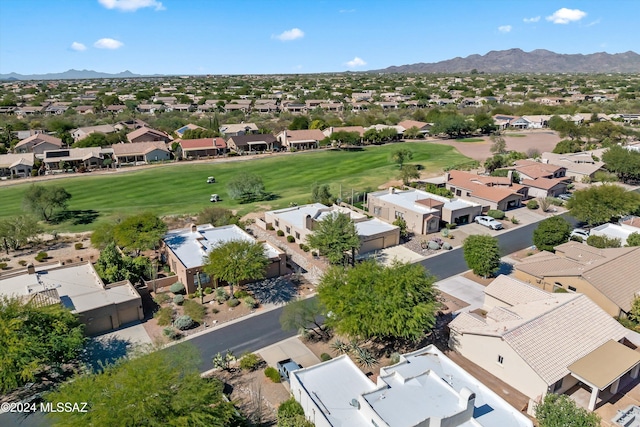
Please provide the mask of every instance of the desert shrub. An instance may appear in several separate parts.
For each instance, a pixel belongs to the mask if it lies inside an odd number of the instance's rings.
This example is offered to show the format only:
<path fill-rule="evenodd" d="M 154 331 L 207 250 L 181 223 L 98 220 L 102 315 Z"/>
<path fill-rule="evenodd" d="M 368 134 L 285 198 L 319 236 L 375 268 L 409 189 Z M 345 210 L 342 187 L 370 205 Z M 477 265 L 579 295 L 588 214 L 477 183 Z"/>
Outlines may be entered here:
<path fill-rule="evenodd" d="M 4 270 L 5 269 L 9 266 L 8 265 L 6 262 L 0 262 L 0 269 Z"/>
<path fill-rule="evenodd" d="M 272 368 L 271 366 L 266 368 L 264 372 L 266 377 L 270 379 L 271 379 L 272 382 L 276 383 L 280 383 L 281 381 L 280 375 L 278 371 L 273 366 Z"/>
<path fill-rule="evenodd" d="M 39 252 L 35 257 L 36 260 L 40 262 L 43 262 L 46 258 L 47 260 L 48 256 L 47 252 Z"/>
<path fill-rule="evenodd" d="M 177 340 L 181 338 L 182 338 L 182 334 L 173 328 L 169 327 L 163 329 L 163 334 L 172 340 Z"/>
<path fill-rule="evenodd" d="M 289 243 L 291 243 L 295 242 L 295 238 L 292 235 L 288 235 L 286 238 Z"/>
<path fill-rule="evenodd" d="M 331 355 L 330 355 L 327 353 L 322 353 L 320 356 L 321 361 L 327 361 L 332 359 Z"/>
<path fill-rule="evenodd" d="M 163 307 L 154 313 L 154 318 L 156 318 L 159 326 L 167 326 L 171 324 L 173 314 L 173 310 L 169 307 Z"/>
<path fill-rule="evenodd" d="M 237 299 L 242 299 L 250 295 L 249 294 L 246 290 L 241 289 L 234 292 L 234 297 Z"/>
<path fill-rule="evenodd" d="M 514 216 L 512 216 L 510 220 L 513 224 L 519 224 L 520 221 Z"/>
<path fill-rule="evenodd" d="M 564 205 L 565 202 L 561 199 L 553 197 L 551 197 L 547 199 L 549 199 L 549 203 L 552 205 L 556 206 L 560 206 Z"/>
<path fill-rule="evenodd" d="M 217 288 L 215 292 L 215 297 L 218 303 L 223 303 L 228 300 L 230 296 L 224 288 Z"/>
<path fill-rule="evenodd" d="M 603 171 L 597 171 L 594 175 L 594 181 L 605 183 L 613 182 L 617 182 L 618 180 L 618 176 L 614 173 L 607 172 Z"/>
<path fill-rule="evenodd" d="M 230 307 L 235 307 L 239 305 L 240 303 L 240 301 L 239 300 L 235 298 L 232 298 L 227 301 L 227 305 Z"/>
<path fill-rule="evenodd" d="M 453 248 L 451 244 L 447 242 L 445 242 L 444 244 L 443 242 L 442 249 L 445 250 L 451 250 Z"/>
<path fill-rule="evenodd" d="M 528 207 L 526 208 L 533 210 L 538 208 L 539 206 L 537 200 L 533 199 L 528 202 L 526 206 Z"/>
<path fill-rule="evenodd" d="M 170 296 L 168 294 L 164 293 L 159 293 L 154 296 L 153 300 L 156 304 L 160 305 L 170 300 Z"/>
<path fill-rule="evenodd" d="M 300 249 L 304 251 L 304 252 L 308 252 L 310 250 L 309 246 L 308 246 L 305 244 L 304 243 L 300 243 L 299 245 Z"/>
<path fill-rule="evenodd" d="M 183 294 L 185 291 L 185 286 L 180 282 L 176 282 L 170 286 L 170 291 L 175 294 Z"/>
<path fill-rule="evenodd" d="M 211 310 L 210 310 L 212 314 L 216 314 L 220 312 L 219 311 L 217 308 L 211 308 Z"/>
<path fill-rule="evenodd" d="M 77 250 L 83 249 L 83 243 L 79 242 L 77 242 L 76 244 L 75 242 L 74 248 Z"/>
<path fill-rule="evenodd" d="M 239 365 L 242 370 L 251 371 L 255 370 L 256 367 L 260 364 L 261 360 L 257 354 L 253 353 L 244 354 L 240 360 Z"/>
<path fill-rule="evenodd" d="M 183 295 L 179 294 L 175 296 L 174 295 L 173 302 L 178 305 L 182 305 L 184 303 L 185 299 Z"/>
<path fill-rule="evenodd" d="M 396 352 L 393 352 L 390 357 L 390 361 L 391 365 L 394 365 L 400 362 L 400 354 Z"/>
<path fill-rule="evenodd" d="M 177 318 L 174 323 L 174 326 L 180 330 L 186 330 L 192 327 L 194 323 L 192 318 L 188 315 L 184 315 Z"/>
<path fill-rule="evenodd" d="M 574 241 L 576 242 L 583 243 L 584 241 L 582 237 L 575 235 L 574 236 L 570 236 L 570 241 Z"/>
<path fill-rule="evenodd" d="M 270 231 L 273 231 L 274 229 L 273 225 L 271 224 L 267 224 L 266 229 Z"/>
<path fill-rule="evenodd" d="M 25 260 L 22 260 L 18 261 L 18 264 L 21 266 L 25 266 L 27 265 L 27 261 Z"/>
<path fill-rule="evenodd" d="M 284 231 L 280 230 L 277 230 L 277 236 L 281 236 L 280 237 L 284 236 Z"/>
<path fill-rule="evenodd" d="M 453 223 L 447 223 L 445 227 L 446 227 L 446 229 L 450 230 L 455 229 L 457 228 L 457 224 Z"/>
<path fill-rule="evenodd" d="M 213 291 L 214 290 L 210 287 L 206 287 L 204 290 L 205 295 L 208 295 L 212 293 Z"/>
<path fill-rule="evenodd" d="M 490 210 L 487 212 L 487 216 L 489 216 L 495 219 L 499 220 L 504 219 L 506 215 L 505 212 L 504 212 L 500 210 Z"/>
<path fill-rule="evenodd" d="M 256 300 L 252 297 L 250 296 L 248 296 L 243 299 L 244 304 L 249 308 L 255 308 L 257 304 Z"/>
<path fill-rule="evenodd" d="M 206 312 L 206 307 L 196 301 L 190 301 L 184 301 L 184 314 L 189 316 L 196 322 L 201 323 L 204 321 L 204 317 Z"/>

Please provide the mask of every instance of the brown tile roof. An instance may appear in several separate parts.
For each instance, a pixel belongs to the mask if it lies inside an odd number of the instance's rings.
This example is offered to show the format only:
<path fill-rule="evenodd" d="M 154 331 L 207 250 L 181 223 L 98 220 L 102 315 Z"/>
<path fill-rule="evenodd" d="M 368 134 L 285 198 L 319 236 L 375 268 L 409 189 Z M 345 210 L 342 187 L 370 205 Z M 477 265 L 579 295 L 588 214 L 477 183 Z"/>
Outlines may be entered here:
<path fill-rule="evenodd" d="M 404 120 L 400 122 L 399 121 L 398 125 L 401 126 L 406 130 L 410 129 L 411 127 L 415 127 L 419 129 L 421 129 L 429 124 L 425 122 L 416 121 L 412 120 Z"/>
<path fill-rule="evenodd" d="M 486 185 L 489 183 L 499 184 L 505 181 L 503 179 L 497 180 L 501 177 L 492 177 L 482 176 L 462 171 L 452 170 L 448 172 L 450 178 L 447 184 L 452 186 L 470 191 L 472 197 L 476 197 L 481 199 L 495 202 L 499 202 L 511 196 L 515 195 L 522 197 L 518 192 L 523 187 L 518 184 L 512 184 L 508 187 L 496 185 Z M 466 195 L 460 197 L 466 197 Z"/>
<path fill-rule="evenodd" d="M 361 137 L 364 135 L 365 131 L 364 127 L 360 126 L 345 126 L 343 127 L 333 127 L 328 129 L 331 129 L 333 133 L 334 132 L 358 132 Z M 325 129 L 326 133 L 327 129 Z"/>
<path fill-rule="evenodd" d="M 205 149 L 216 148 L 221 149 L 226 148 L 225 140 L 219 137 L 215 138 L 207 138 L 193 139 L 181 140 L 180 144 L 183 149 L 191 150 L 200 149 Z"/>
<path fill-rule="evenodd" d="M 637 227 L 640 228 L 640 217 L 634 216 L 630 218 L 623 221 L 622 220 L 622 224 L 628 225 L 633 227 Z"/>
<path fill-rule="evenodd" d="M 560 169 L 566 169 L 565 167 L 542 163 L 534 161 L 528 160 L 519 160 L 515 162 L 515 166 L 510 168 L 535 179 L 548 176 L 553 174 Z"/>
<path fill-rule="evenodd" d="M 164 132 L 150 128 L 146 127 L 142 127 L 131 132 L 126 135 L 128 140 L 130 141 L 134 139 L 142 136 L 146 134 L 150 134 L 160 138 L 170 139 Z"/>
<path fill-rule="evenodd" d="M 539 178 L 534 180 L 526 179 L 522 179 L 522 184 L 529 187 L 540 188 L 540 189 L 549 190 L 558 185 L 562 184 L 566 185 L 566 178 L 557 178 L 553 179 L 543 178 Z"/>
<path fill-rule="evenodd" d="M 56 145 L 60 147 L 62 146 L 62 140 L 56 137 L 50 135 L 39 133 L 40 134 L 35 134 L 29 137 L 24 139 L 17 144 L 16 143 L 16 148 L 21 147 L 30 143 L 32 143 L 32 145 L 36 145 L 42 142 L 47 142 Z"/>
<path fill-rule="evenodd" d="M 325 138 L 324 134 L 318 129 L 310 129 L 306 130 L 287 130 L 282 132 L 286 132 L 287 137 L 287 141 L 291 142 L 300 141 L 320 141 Z"/>

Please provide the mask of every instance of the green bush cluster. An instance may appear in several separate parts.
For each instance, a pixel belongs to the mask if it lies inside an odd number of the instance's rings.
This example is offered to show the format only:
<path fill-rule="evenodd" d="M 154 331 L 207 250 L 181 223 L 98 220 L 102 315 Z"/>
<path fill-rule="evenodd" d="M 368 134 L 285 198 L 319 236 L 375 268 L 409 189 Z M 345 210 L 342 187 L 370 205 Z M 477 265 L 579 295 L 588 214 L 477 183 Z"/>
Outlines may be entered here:
<path fill-rule="evenodd" d="M 183 295 L 179 294 L 175 296 L 174 295 L 173 302 L 178 305 L 182 305 L 184 303 L 185 299 Z"/>
<path fill-rule="evenodd" d="M 174 329 L 175 328 L 168 327 L 163 329 L 163 334 L 172 340 L 177 340 L 181 338 L 182 338 L 182 334 Z"/>
<path fill-rule="evenodd" d="M 240 301 L 239 300 L 235 298 L 232 298 L 227 301 L 227 305 L 230 307 L 235 307 L 239 305 L 240 303 Z"/>
<path fill-rule="evenodd" d="M 38 262 L 42 262 L 48 258 L 48 256 L 47 252 L 39 252 L 35 257 L 35 258 Z"/>
<path fill-rule="evenodd" d="M 177 329 L 182 330 L 186 330 L 192 327 L 194 323 L 192 318 L 188 315 L 184 315 L 179 317 L 175 320 L 174 325 Z"/>
<path fill-rule="evenodd" d="M 457 224 L 453 223 L 448 223 L 445 225 L 446 229 L 451 230 L 455 229 L 457 228 Z"/>
<path fill-rule="evenodd" d="M 242 370 L 251 371 L 255 370 L 258 365 L 260 364 L 261 360 L 257 354 L 253 353 L 246 353 L 240 360 L 239 365 Z"/>
<path fill-rule="evenodd" d="M 271 231 L 275 230 L 272 224 L 267 224 L 266 229 L 270 231 Z"/>
<path fill-rule="evenodd" d="M 304 251 L 305 252 L 309 252 L 310 250 L 309 246 L 303 243 L 300 243 L 299 245 L 300 249 Z"/>
<path fill-rule="evenodd" d="M 171 324 L 173 314 L 173 310 L 169 307 L 163 307 L 154 313 L 154 318 L 156 318 L 159 326 L 167 326 Z"/>
<path fill-rule="evenodd" d="M 495 219 L 499 220 L 504 219 L 506 215 L 504 211 L 498 210 L 490 210 L 487 212 L 487 216 L 489 216 Z"/>
<path fill-rule="evenodd" d="M 295 242 L 295 238 L 291 235 L 288 235 L 286 238 L 289 243 L 293 243 Z"/>
<path fill-rule="evenodd" d="M 84 249 L 83 248 L 83 243 L 79 242 L 77 244 L 76 242 L 74 246 L 76 250 Z"/>
<path fill-rule="evenodd" d="M 266 368 L 264 372 L 266 377 L 270 379 L 271 379 L 271 381 L 275 383 L 279 383 L 281 382 L 281 378 L 279 372 L 275 368 L 270 366 Z"/>
<path fill-rule="evenodd" d="M 277 230 L 276 234 L 281 237 L 284 236 L 284 231 L 280 230 Z"/>
<path fill-rule="evenodd" d="M 25 260 L 22 260 L 18 261 L 18 263 L 19 265 L 24 267 L 25 266 L 27 265 L 27 261 Z"/>
<path fill-rule="evenodd" d="M 332 359 L 331 355 L 330 355 L 327 353 L 322 353 L 320 356 L 321 361 L 327 361 Z"/>
<path fill-rule="evenodd" d="M 229 295 L 225 289 L 221 287 L 216 289 L 215 294 L 216 301 L 221 304 L 228 300 L 230 296 Z"/>
<path fill-rule="evenodd" d="M 246 290 L 245 290 L 241 289 L 234 292 L 234 298 L 238 299 L 242 299 L 250 295 L 249 294 Z"/>
<path fill-rule="evenodd" d="M 184 314 L 190 316 L 195 322 L 202 323 L 204 319 L 206 312 L 206 307 L 196 301 L 189 300 L 184 302 Z"/>
<path fill-rule="evenodd" d="M 175 294 L 183 294 L 185 291 L 185 286 L 180 282 L 176 282 L 170 286 L 170 291 Z"/>
<path fill-rule="evenodd" d="M 6 262 L 0 262 L 0 269 L 4 270 L 5 269 L 9 266 L 8 265 Z"/>
<path fill-rule="evenodd" d="M 249 308 L 253 309 L 254 308 L 257 306 L 257 301 L 253 298 L 254 297 L 248 296 L 243 299 L 244 304 Z"/>
<path fill-rule="evenodd" d="M 204 290 L 204 294 L 207 295 L 211 294 L 213 291 L 214 290 L 210 287 L 206 287 Z"/>
<path fill-rule="evenodd" d="M 530 200 L 526 205 L 528 209 L 533 210 L 538 208 L 539 206 L 538 201 L 534 199 Z"/>
<path fill-rule="evenodd" d="M 156 304 L 160 305 L 170 300 L 170 296 L 166 293 L 159 293 L 154 296 L 153 300 Z"/>
<path fill-rule="evenodd" d="M 617 248 L 621 247 L 621 239 L 617 238 L 610 238 L 606 236 L 594 235 L 590 235 L 587 239 L 587 245 L 601 249 L 606 248 Z"/>

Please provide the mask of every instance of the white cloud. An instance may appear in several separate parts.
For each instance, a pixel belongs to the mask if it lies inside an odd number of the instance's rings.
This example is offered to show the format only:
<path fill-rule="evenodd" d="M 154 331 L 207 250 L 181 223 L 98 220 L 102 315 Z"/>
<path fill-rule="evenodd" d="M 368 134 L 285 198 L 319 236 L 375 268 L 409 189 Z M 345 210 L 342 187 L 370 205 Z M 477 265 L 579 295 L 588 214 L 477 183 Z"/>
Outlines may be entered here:
<path fill-rule="evenodd" d="M 165 8 L 162 3 L 156 0 L 97 0 L 101 5 L 108 9 L 115 9 L 126 12 L 133 12 L 141 8 L 145 8 L 150 7 L 154 8 L 156 11 L 165 10 Z"/>
<path fill-rule="evenodd" d="M 101 38 L 94 43 L 94 47 L 102 49 L 110 49 L 112 50 L 117 49 L 125 45 L 121 42 L 117 40 L 110 38 Z"/>
<path fill-rule="evenodd" d="M 523 22 L 528 23 L 535 23 L 539 21 L 541 17 L 539 16 L 535 16 L 537 17 L 525 18 L 524 17 Z"/>
<path fill-rule="evenodd" d="M 366 65 L 366 62 L 360 58 L 356 56 L 354 59 L 345 63 L 349 68 L 354 68 Z"/>
<path fill-rule="evenodd" d="M 510 25 L 503 25 L 498 27 L 498 31 L 502 33 L 508 33 L 512 30 L 512 26 Z"/>
<path fill-rule="evenodd" d="M 554 23 L 555 24 L 567 24 L 571 22 L 578 21 L 587 16 L 587 13 L 578 9 L 561 8 L 555 12 L 551 15 L 546 17 L 546 20 Z"/>
<path fill-rule="evenodd" d="M 71 45 L 71 49 L 77 51 L 83 51 L 87 49 L 87 48 L 84 44 L 77 42 L 74 41 Z"/>
<path fill-rule="evenodd" d="M 294 29 L 284 31 L 284 32 L 278 35 L 275 35 L 271 37 L 282 41 L 290 41 L 298 39 L 304 37 L 304 32 L 298 28 L 292 28 Z"/>

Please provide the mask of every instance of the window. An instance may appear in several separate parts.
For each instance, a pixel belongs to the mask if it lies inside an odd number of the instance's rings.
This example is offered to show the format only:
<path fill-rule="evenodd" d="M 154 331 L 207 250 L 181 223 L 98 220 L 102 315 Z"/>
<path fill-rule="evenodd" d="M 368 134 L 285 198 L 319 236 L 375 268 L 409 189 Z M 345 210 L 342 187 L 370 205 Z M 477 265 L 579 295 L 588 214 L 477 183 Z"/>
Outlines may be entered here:
<path fill-rule="evenodd" d="M 568 286 L 568 290 L 574 292 L 576 292 L 576 288 L 572 286 Z"/>
<path fill-rule="evenodd" d="M 468 197 L 472 194 L 471 193 L 467 191 L 466 194 L 467 198 Z"/>
<path fill-rule="evenodd" d="M 404 219 L 404 213 L 396 211 L 395 212 L 395 218 L 397 219 L 399 218 Z"/>
<path fill-rule="evenodd" d="M 562 378 L 555 383 L 554 382 L 553 388 L 553 392 L 555 392 L 559 391 L 562 387 L 563 383 L 563 379 Z"/>
<path fill-rule="evenodd" d="M 298 239 L 300 239 L 300 235 L 299 232 L 295 232 L 295 235 L 296 239 L 300 240 Z"/>
<path fill-rule="evenodd" d="M 209 284 L 211 281 L 210 276 L 203 272 L 200 272 L 199 275 L 200 284 L 202 285 Z M 197 278 L 195 282 L 197 285 Z M 193 276 L 195 276 L 199 273 L 195 273 L 197 274 Z"/>
<path fill-rule="evenodd" d="M 460 189 L 458 189 L 455 194 L 458 196 L 461 196 L 462 193 Z"/>
<path fill-rule="evenodd" d="M 279 227 L 279 220 L 275 219 L 277 220 L 274 220 L 274 225 L 277 227 Z"/>
<path fill-rule="evenodd" d="M 502 365 L 504 360 L 503 357 L 504 356 L 498 355 L 498 359 L 497 360 L 498 364 L 501 364 Z"/>
<path fill-rule="evenodd" d="M 286 226 L 286 232 L 287 234 L 291 234 L 291 230 L 289 226 Z"/>
<path fill-rule="evenodd" d="M 382 208 L 378 206 L 374 206 L 373 210 L 373 214 L 376 216 L 380 216 L 382 212 L 381 213 Z"/>

